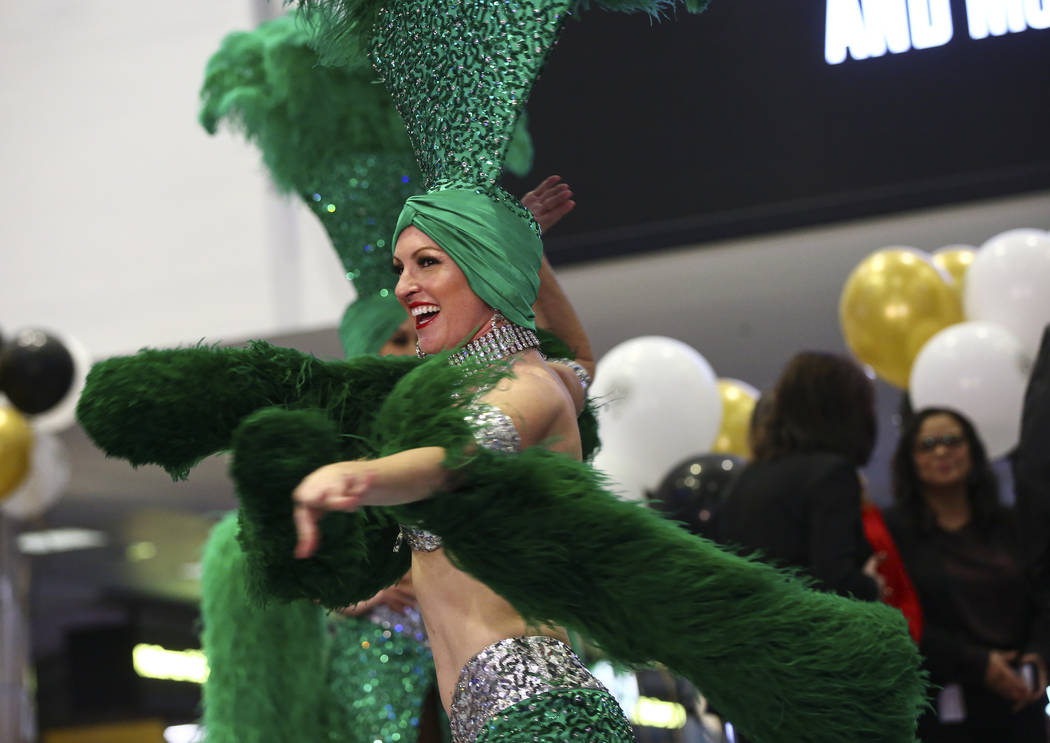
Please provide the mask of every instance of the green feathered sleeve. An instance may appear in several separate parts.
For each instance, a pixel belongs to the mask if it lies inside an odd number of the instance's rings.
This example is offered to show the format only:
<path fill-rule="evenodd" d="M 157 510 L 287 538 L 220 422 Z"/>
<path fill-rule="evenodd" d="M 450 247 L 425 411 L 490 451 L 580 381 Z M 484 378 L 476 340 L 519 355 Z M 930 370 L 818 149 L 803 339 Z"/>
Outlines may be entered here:
<path fill-rule="evenodd" d="M 179 480 L 201 459 L 229 448 L 233 432 L 246 416 L 262 408 L 274 406 L 291 409 L 314 408 L 324 410 L 347 434 L 359 434 L 370 426 L 378 406 L 406 371 L 419 364 L 418 359 L 363 356 L 348 362 L 321 361 L 311 355 L 254 341 L 246 349 L 207 347 L 164 350 L 147 350 L 133 356 L 112 358 L 93 365 L 77 407 L 77 418 L 90 437 L 108 456 L 126 459 L 131 465 L 158 464 Z M 353 458 L 369 455 L 365 437 L 347 438 L 344 449 Z"/>

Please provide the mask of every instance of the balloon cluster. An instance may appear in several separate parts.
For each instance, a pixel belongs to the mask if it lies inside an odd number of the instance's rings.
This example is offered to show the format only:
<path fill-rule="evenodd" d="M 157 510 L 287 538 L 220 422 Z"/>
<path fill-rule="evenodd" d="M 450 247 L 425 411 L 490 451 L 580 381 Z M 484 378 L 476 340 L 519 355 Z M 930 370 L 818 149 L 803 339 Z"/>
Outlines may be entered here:
<path fill-rule="evenodd" d="M 63 445 L 53 434 L 72 423 L 78 388 L 83 382 L 89 361 L 81 348 L 73 341 L 60 339 L 57 335 L 37 329 L 26 329 L 7 340 L 0 334 L 0 481 L 0 511 L 13 518 L 24 519 L 38 516 L 61 495 L 69 481 L 69 462 Z"/>
<path fill-rule="evenodd" d="M 908 247 L 886 247 L 865 258 L 848 277 L 840 298 L 839 315 L 846 343 L 853 353 L 889 383 L 908 390 L 915 409 L 933 406 L 957 409 L 973 421 L 992 458 L 1006 454 L 1016 445 L 1023 397 L 1030 368 L 1044 328 L 1050 323 L 1050 234 L 1041 230 L 1016 228 L 993 237 L 978 248 L 951 245 L 930 255 Z"/>
<path fill-rule="evenodd" d="M 751 415 L 758 397 L 758 391 L 747 383 L 734 379 L 718 379 L 712 367 L 700 353 L 683 342 L 660 336 L 641 336 L 614 346 L 598 363 L 595 383 L 591 389 L 591 396 L 597 406 L 602 446 L 594 461 L 594 466 L 609 476 L 615 489 L 628 499 L 642 499 L 645 493 L 661 493 L 660 478 L 671 476 L 683 462 L 697 463 L 697 452 L 718 456 L 746 457 L 750 455 L 748 434 Z"/>

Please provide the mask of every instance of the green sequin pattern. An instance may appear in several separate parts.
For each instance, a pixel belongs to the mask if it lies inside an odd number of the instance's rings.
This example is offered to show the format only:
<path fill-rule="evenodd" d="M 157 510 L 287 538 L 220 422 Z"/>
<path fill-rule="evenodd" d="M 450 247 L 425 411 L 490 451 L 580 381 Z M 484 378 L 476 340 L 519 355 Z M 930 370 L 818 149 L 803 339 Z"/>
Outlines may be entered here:
<path fill-rule="evenodd" d="M 588 689 L 558 689 L 545 692 L 522 701 L 492 717 L 476 738 L 474 743 L 557 743 L 563 741 L 578 741 L 590 743 L 634 743 L 635 736 L 617 701 L 607 691 Z"/>
<path fill-rule="evenodd" d="M 365 617 L 345 617 L 332 622 L 332 642 L 329 661 L 329 687 L 333 695 L 328 728 L 330 743 L 414 743 L 418 738 L 422 706 L 429 688 L 434 682 L 433 660 L 421 632 L 407 623 L 376 623 Z"/>
<path fill-rule="evenodd" d="M 373 31 L 371 51 L 374 66 L 386 85 L 407 128 L 427 189 L 454 187 L 479 188 L 496 191 L 508 144 L 535 80 L 547 58 L 572 3 L 565 0 L 554 2 L 535 0 L 401 0 L 381 10 Z"/>
<path fill-rule="evenodd" d="M 391 267 L 389 239 L 393 230 L 393 221 L 406 199 L 422 190 L 418 171 L 411 155 L 406 153 L 401 155 L 383 154 L 361 155 L 347 162 L 330 164 L 323 177 L 318 177 L 300 194 L 322 223 L 347 273 L 347 278 L 353 281 L 359 297 L 390 294 L 397 281 Z"/>

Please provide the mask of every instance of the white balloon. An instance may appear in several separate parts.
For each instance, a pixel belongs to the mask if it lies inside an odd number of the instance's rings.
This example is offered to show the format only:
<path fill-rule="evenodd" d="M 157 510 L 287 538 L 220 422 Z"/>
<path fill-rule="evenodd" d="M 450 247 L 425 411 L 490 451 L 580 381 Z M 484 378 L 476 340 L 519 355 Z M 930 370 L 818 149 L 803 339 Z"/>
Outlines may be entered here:
<path fill-rule="evenodd" d="M 49 433 L 34 430 L 34 441 L 31 453 L 30 471 L 19 487 L 11 494 L 0 502 L 0 509 L 5 515 L 18 520 L 28 520 L 40 516 L 56 503 L 65 492 L 70 482 L 71 467 L 67 449 L 60 439 Z"/>
<path fill-rule="evenodd" d="M 44 413 L 32 416 L 30 420 L 34 430 L 49 433 L 57 433 L 70 427 L 75 423 L 75 411 L 77 403 L 85 385 L 86 377 L 92 363 L 92 359 L 86 348 L 75 337 L 54 331 L 48 331 L 64 344 L 72 357 L 74 364 L 74 375 L 70 389 L 61 401 Z"/>
<path fill-rule="evenodd" d="M 967 272 L 964 290 L 965 313 L 968 320 L 983 321 L 1000 325 L 1016 336 L 1030 356 L 1035 357 L 1043 330 L 1050 322 L 1050 233 L 1034 229 L 1015 229 L 996 235 L 982 245 Z"/>
<path fill-rule="evenodd" d="M 715 373 L 703 356 L 684 342 L 661 336 L 643 336 L 623 342 L 612 349 L 597 363 L 595 382 L 589 395 L 598 407 L 599 434 L 603 444 L 593 463 L 614 481 L 614 486 L 627 499 L 639 499 L 656 486 L 671 467 L 689 455 L 709 450 L 717 435 L 721 421 L 722 403 Z"/>
<path fill-rule="evenodd" d="M 971 420 L 985 445 L 990 458 L 998 458 L 1013 449 L 1018 440 L 1023 399 L 1031 366 L 1031 361 L 1019 340 L 1003 327 L 985 322 L 965 322 L 948 327 L 932 337 L 921 349 L 912 368 L 910 379 L 910 397 L 915 410 L 930 407 L 944 407 L 959 411 Z"/>

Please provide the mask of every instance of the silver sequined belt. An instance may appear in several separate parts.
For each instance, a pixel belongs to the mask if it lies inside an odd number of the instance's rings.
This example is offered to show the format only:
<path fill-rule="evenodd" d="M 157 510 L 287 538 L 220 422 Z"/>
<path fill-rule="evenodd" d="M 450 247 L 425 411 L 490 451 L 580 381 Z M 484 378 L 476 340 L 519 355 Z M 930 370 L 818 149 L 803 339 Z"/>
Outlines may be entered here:
<path fill-rule="evenodd" d="M 549 636 L 527 636 L 502 640 L 485 648 L 466 663 L 461 672 L 454 692 L 449 714 L 453 743 L 472 743 L 493 716 L 524 700 L 554 689 L 591 689 L 605 691 L 605 687 L 589 672 L 577 656 L 565 643 Z"/>

